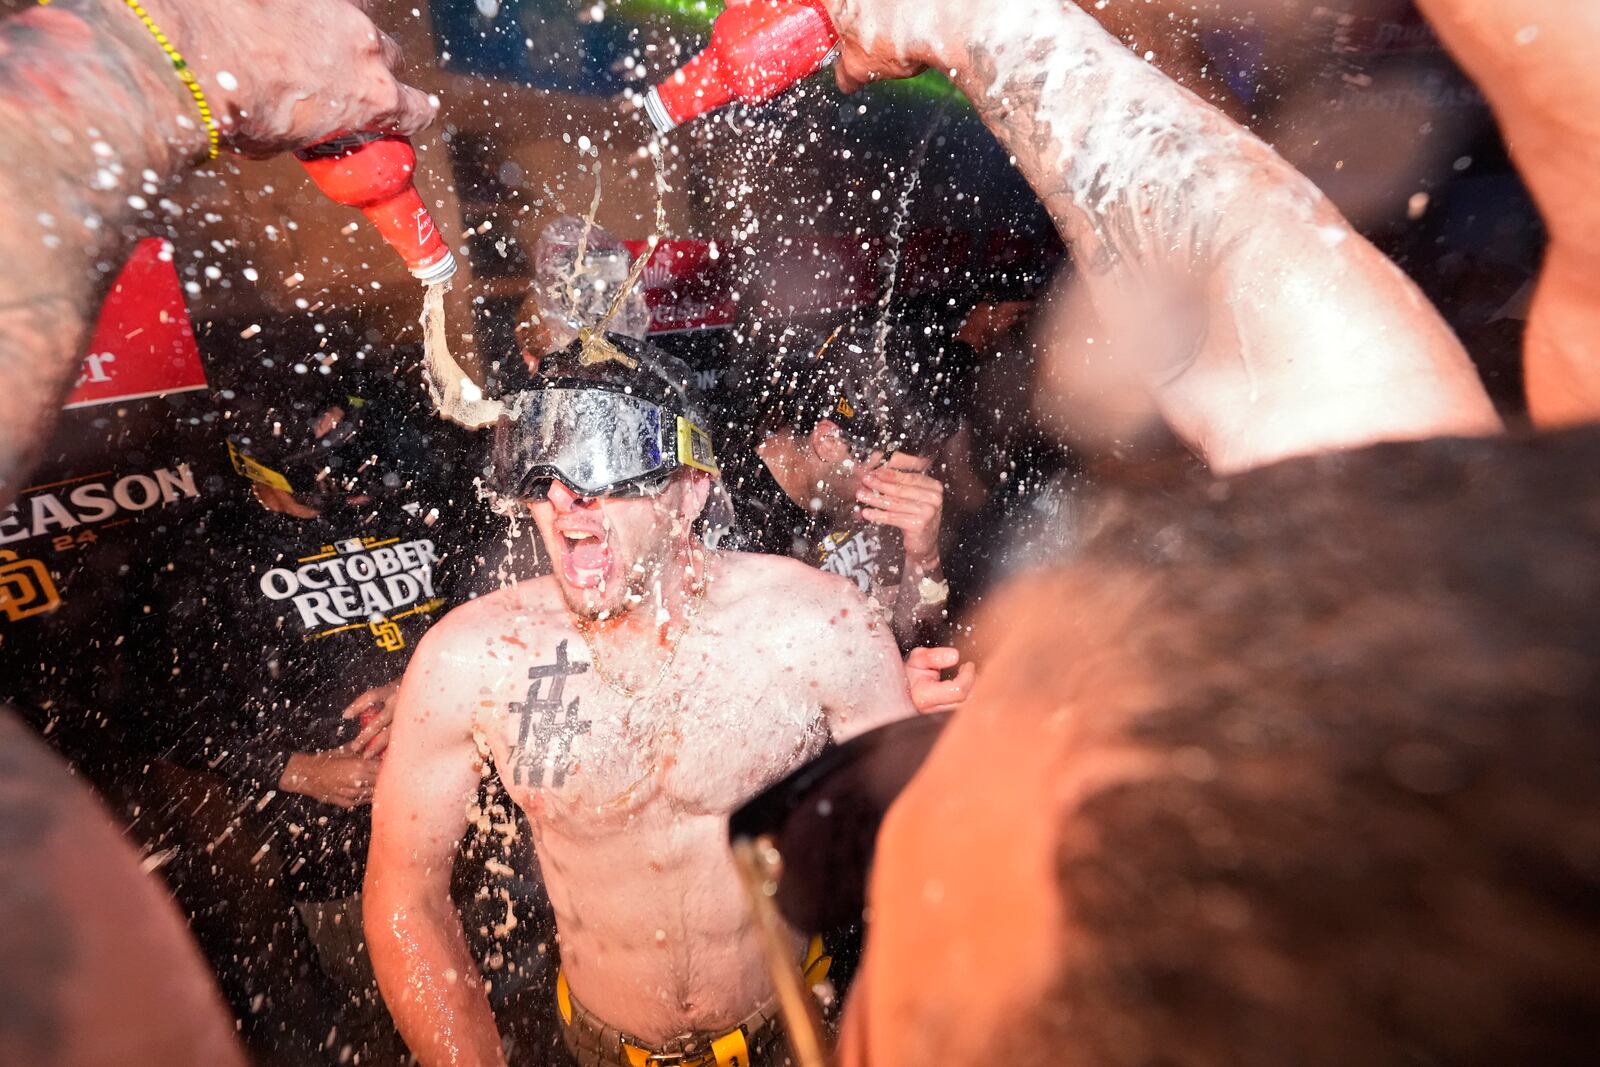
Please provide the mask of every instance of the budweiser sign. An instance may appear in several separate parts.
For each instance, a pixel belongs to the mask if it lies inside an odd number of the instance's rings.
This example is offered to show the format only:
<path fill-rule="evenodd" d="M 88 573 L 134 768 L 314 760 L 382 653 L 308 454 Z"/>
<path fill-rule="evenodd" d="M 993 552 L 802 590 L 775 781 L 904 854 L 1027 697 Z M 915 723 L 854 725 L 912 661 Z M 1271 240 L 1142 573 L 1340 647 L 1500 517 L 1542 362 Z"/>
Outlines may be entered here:
<path fill-rule="evenodd" d="M 159 238 L 141 241 L 112 286 L 102 308 L 78 381 L 63 408 L 72 409 L 206 388 L 207 384 L 177 275 L 172 263 L 171 245 Z"/>

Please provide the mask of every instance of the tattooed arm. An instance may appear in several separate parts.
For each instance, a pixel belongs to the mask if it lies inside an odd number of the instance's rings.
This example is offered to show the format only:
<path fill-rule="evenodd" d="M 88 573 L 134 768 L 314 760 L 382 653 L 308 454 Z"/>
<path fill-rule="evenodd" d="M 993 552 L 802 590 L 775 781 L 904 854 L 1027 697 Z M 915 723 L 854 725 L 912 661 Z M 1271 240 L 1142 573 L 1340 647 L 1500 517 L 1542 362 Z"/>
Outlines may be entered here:
<path fill-rule="evenodd" d="M 481 696 L 478 685 L 463 684 L 482 675 L 481 634 L 457 612 L 434 627 L 421 642 L 407 670 L 398 697 L 392 733 L 373 803 L 373 826 L 364 896 L 365 930 L 372 962 L 385 1001 L 408 1046 L 425 1067 L 494 1067 L 504 1064 L 500 1041 L 477 964 L 470 955 L 450 891 L 451 870 L 480 781 L 480 764 L 470 726 Z M 464 648 L 452 647 L 459 631 Z"/>
<path fill-rule="evenodd" d="M 0 23 L 0 332 L 0 507 L 12 501 L 48 433 L 53 417 L 76 372 L 98 303 L 166 183 L 205 157 L 207 139 L 194 102 L 160 47 L 122 0 L 59 0 Z M 384 128 L 414 133 L 430 121 L 434 110 L 424 95 L 395 81 L 390 69 L 399 59 L 394 45 L 348 0 L 287 0 L 269 5 L 249 0 L 141 0 L 144 8 L 190 65 L 222 126 L 223 144 L 258 157 L 321 139 L 345 128 Z"/>
<path fill-rule="evenodd" d="M 1314 186 L 1252 135 L 1123 47 L 1088 15 L 1064 0 L 1015 0 L 1000 19 L 960 0 L 831 0 L 846 45 L 837 73 L 846 89 L 876 77 L 903 76 L 929 63 L 950 73 L 1037 192 L 1075 256 L 1087 317 L 1065 336 L 1051 338 L 1057 359 L 1111 361 L 1153 395 L 1169 425 L 1219 471 L 1236 471 L 1298 453 L 1438 434 L 1495 432 L 1499 424 L 1473 368 L 1438 314 L 1409 280 L 1356 233 Z"/>

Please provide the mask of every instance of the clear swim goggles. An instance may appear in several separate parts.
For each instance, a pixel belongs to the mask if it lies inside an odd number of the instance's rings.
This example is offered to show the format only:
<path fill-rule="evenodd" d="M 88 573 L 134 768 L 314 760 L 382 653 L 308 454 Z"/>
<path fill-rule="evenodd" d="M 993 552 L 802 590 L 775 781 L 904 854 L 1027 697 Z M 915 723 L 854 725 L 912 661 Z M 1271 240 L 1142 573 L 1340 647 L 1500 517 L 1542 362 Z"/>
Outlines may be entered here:
<path fill-rule="evenodd" d="M 492 460 L 493 488 L 499 495 L 519 500 L 544 500 L 551 481 L 557 480 L 580 497 L 651 495 L 661 490 L 674 470 L 686 467 L 721 476 L 708 431 L 688 418 L 644 397 L 588 382 L 563 383 L 558 379 L 550 385 L 518 394 L 496 426 Z"/>

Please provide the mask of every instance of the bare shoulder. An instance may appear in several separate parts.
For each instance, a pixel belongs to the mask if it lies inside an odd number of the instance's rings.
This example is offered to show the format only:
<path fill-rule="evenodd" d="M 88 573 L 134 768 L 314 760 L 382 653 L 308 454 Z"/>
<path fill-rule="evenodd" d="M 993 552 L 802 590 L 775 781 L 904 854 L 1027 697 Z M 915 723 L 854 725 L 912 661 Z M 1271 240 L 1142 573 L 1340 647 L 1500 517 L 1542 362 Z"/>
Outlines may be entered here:
<path fill-rule="evenodd" d="M 790 624 L 812 630 L 823 627 L 853 628 L 852 621 L 868 626 L 875 616 L 865 598 L 851 581 L 784 556 L 729 552 L 719 554 L 713 598 L 735 616 L 756 615 L 767 625 Z"/>
<path fill-rule="evenodd" d="M 542 577 L 511 585 L 467 602 L 453 609 L 428 631 L 418 649 L 417 658 L 467 660 L 484 657 L 496 638 L 525 642 L 529 634 L 563 618 L 561 601 L 553 579 Z"/>
<path fill-rule="evenodd" d="M 486 701 L 509 699 L 519 684 L 524 686 L 529 658 L 548 653 L 568 626 L 554 582 L 546 577 L 495 591 L 453 609 L 425 634 L 406 670 L 401 697 L 401 715 L 410 714 L 427 718 L 439 712 L 438 726 L 452 732 L 473 718 Z"/>
<path fill-rule="evenodd" d="M 765 592 L 799 595 L 826 604 L 855 589 L 848 581 L 785 556 L 736 552 L 718 553 L 715 575 L 722 595 L 742 598 Z"/>
<path fill-rule="evenodd" d="M 794 677 L 811 683 L 836 738 L 848 737 L 871 725 L 911 713 L 903 665 L 889 626 L 879 610 L 848 580 L 810 567 L 791 559 L 772 556 L 727 554 L 719 558 L 712 600 L 725 643 L 754 664 L 762 664 L 773 678 Z"/>

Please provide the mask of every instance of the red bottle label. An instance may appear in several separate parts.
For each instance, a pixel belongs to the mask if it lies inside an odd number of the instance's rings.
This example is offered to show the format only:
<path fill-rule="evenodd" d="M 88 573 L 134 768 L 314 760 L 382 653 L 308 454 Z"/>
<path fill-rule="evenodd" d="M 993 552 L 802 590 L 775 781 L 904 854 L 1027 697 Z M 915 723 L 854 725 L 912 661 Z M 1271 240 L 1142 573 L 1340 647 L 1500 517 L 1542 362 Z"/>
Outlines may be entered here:
<path fill-rule="evenodd" d="M 354 135 L 315 146 L 296 154 L 319 189 L 335 202 L 362 210 L 412 270 L 425 267 L 450 254 L 412 181 L 416 163 L 415 150 L 406 138 L 395 136 Z"/>
<path fill-rule="evenodd" d="M 725 10 L 713 24 L 711 41 L 706 49 L 655 89 L 668 116 L 678 125 L 737 99 L 752 105 L 764 103 L 820 69 L 840 39 L 820 0 L 760 0 Z"/>

